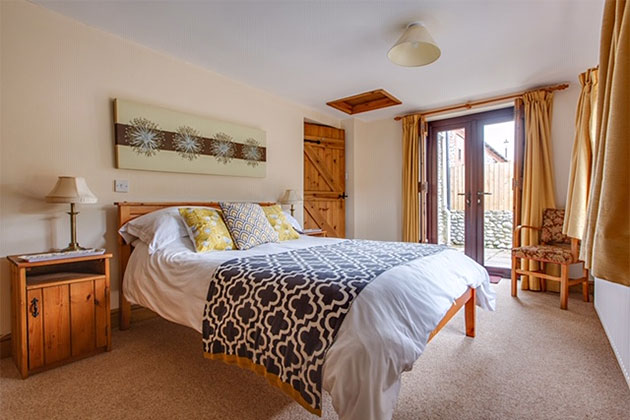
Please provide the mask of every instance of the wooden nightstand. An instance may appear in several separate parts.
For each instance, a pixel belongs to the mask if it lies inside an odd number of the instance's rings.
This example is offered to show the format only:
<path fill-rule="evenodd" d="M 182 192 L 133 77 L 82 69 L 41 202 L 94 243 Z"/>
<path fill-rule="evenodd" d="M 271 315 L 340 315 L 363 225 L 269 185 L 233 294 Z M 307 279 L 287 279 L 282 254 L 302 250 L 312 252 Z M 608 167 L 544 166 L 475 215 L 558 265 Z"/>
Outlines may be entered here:
<path fill-rule="evenodd" d="M 327 235 L 327 231 L 323 230 L 320 230 L 316 231 L 312 231 L 303 233 L 308 236 L 319 237 L 326 237 Z"/>
<path fill-rule="evenodd" d="M 12 350 L 13 358 L 23 378 L 31 374 L 100 352 L 111 350 L 110 290 L 109 261 L 111 254 L 100 255 L 69 258 L 49 261 L 29 262 L 20 261 L 17 256 L 6 257 L 11 264 L 12 316 Z"/>

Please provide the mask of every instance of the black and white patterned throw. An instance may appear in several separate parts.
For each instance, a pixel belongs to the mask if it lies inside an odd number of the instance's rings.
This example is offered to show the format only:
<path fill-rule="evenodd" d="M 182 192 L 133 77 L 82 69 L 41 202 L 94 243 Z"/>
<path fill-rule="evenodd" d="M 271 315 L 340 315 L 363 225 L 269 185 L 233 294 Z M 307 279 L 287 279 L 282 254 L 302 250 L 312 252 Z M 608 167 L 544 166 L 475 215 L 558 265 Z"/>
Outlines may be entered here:
<path fill-rule="evenodd" d="M 437 245 L 391 242 L 350 240 L 331 245 L 319 246 L 276 254 L 247 257 L 228 261 L 218 267 L 210 284 L 203 319 L 203 341 L 206 357 L 247 367 L 266 377 L 310 411 L 321 416 L 322 370 L 326 353 L 330 347 L 353 301 L 366 286 L 384 271 L 419 258 L 441 252 L 446 246 Z"/>

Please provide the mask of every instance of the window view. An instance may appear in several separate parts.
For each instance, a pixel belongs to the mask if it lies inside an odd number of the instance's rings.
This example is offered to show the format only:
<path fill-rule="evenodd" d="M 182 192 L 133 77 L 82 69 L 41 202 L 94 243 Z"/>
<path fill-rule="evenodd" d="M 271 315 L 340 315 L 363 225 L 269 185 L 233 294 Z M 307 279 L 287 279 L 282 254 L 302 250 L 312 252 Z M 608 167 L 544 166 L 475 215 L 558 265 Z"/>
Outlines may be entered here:
<path fill-rule="evenodd" d="M 484 266 L 491 267 L 511 268 L 510 252 L 512 239 L 513 204 L 512 183 L 514 163 L 514 121 L 484 125 L 484 192 L 489 193 L 484 196 Z"/>
<path fill-rule="evenodd" d="M 438 145 L 437 149 L 438 203 L 438 216 L 437 220 L 438 230 L 438 243 L 448 245 L 464 251 L 465 232 L 464 228 L 465 220 L 464 215 L 466 203 L 464 192 L 465 192 L 465 128 L 438 132 L 437 137 Z"/>
<path fill-rule="evenodd" d="M 465 243 L 465 212 L 468 198 L 476 207 L 478 198 L 483 200 L 484 208 L 483 230 L 484 234 L 484 266 L 489 267 L 510 268 L 510 252 L 512 237 L 512 191 L 511 184 L 514 162 L 514 121 L 492 124 L 485 124 L 483 130 L 483 154 L 484 158 L 483 173 L 483 190 L 478 195 L 466 196 L 465 128 L 441 131 L 437 133 L 437 212 L 438 243 L 451 246 L 463 252 Z"/>

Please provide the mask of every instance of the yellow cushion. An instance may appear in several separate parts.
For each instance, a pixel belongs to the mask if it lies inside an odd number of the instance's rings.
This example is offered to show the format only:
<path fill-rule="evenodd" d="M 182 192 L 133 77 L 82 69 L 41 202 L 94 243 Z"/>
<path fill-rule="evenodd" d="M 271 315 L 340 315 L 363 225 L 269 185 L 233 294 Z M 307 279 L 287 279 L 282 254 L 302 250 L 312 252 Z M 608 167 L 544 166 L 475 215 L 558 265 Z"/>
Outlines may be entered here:
<path fill-rule="evenodd" d="M 208 208 L 180 208 L 179 211 L 185 223 L 190 237 L 194 244 L 196 252 L 204 252 L 216 250 L 230 250 L 235 249 L 234 243 L 226 226 L 222 218 L 219 210 Z"/>
<path fill-rule="evenodd" d="M 264 212 L 269 222 L 278 234 L 280 241 L 299 239 L 299 235 L 291 225 L 286 218 L 280 206 L 281 205 L 274 205 L 270 206 L 262 206 Z"/>

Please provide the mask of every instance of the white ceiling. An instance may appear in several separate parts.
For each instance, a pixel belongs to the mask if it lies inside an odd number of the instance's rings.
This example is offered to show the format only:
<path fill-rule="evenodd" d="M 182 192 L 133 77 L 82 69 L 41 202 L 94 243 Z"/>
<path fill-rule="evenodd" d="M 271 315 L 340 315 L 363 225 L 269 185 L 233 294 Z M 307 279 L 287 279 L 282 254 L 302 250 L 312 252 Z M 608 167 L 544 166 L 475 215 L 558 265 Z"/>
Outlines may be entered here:
<path fill-rule="evenodd" d="M 568 81 L 575 84 L 578 73 L 597 64 L 600 26 L 603 0 L 480 0 L 399 2 L 395 1 L 305 1 L 195 2 L 175 0 L 167 1 L 56 1 L 34 0 L 39 4 L 90 25 L 254 86 L 342 118 L 348 116 L 326 106 L 327 101 L 382 87 L 403 101 L 403 105 L 357 115 L 363 120 L 374 120 L 412 111 L 551 83 Z M 433 65 L 417 68 L 402 68 L 388 62 L 386 54 L 408 22 L 422 20 L 442 50 L 442 56 Z"/>

